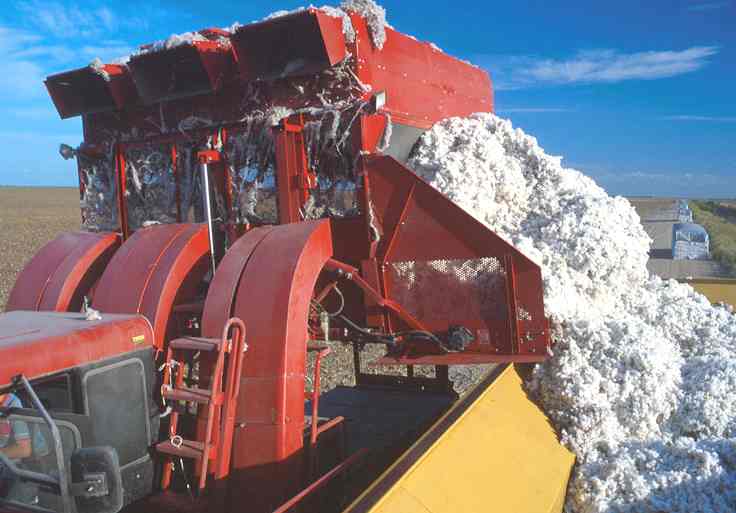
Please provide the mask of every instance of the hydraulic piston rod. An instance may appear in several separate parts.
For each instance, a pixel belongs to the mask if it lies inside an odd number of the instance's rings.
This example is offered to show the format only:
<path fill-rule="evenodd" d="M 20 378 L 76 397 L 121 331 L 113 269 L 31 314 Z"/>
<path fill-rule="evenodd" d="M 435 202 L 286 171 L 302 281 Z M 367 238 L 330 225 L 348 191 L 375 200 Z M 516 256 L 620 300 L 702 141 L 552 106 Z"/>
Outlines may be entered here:
<path fill-rule="evenodd" d="M 201 167 L 203 198 L 208 229 L 212 273 L 214 274 L 216 267 L 216 262 L 214 238 L 214 223 L 212 214 L 209 179 L 209 164 L 220 161 L 220 154 L 216 151 L 205 151 L 199 152 L 198 156 Z"/>

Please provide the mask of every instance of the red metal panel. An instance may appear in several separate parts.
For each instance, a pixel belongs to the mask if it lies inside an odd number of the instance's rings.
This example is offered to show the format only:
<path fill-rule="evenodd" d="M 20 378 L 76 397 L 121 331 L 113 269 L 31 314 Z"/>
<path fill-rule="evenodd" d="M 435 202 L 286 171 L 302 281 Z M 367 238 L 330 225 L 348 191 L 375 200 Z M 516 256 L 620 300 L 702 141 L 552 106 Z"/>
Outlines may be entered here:
<path fill-rule="evenodd" d="M 318 10 L 312 8 L 296 13 L 241 27 L 231 38 L 241 77 L 244 81 L 265 80 L 297 75 L 304 76 L 320 72 L 343 60 L 346 55 L 345 41 L 342 31 L 342 19 L 329 16 Z"/>
<path fill-rule="evenodd" d="M 313 10 L 318 23 L 326 54 L 329 62 L 331 66 L 341 62 L 347 55 L 347 51 L 345 39 L 343 32 L 343 18 L 331 16 L 320 10 Z"/>
<path fill-rule="evenodd" d="M 157 263 L 147 285 L 138 311 L 147 317 L 153 325 L 157 348 L 164 348 L 164 342 L 171 337 L 170 329 L 174 326 L 170 325 L 172 309 L 176 303 L 184 303 L 194 298 L 198 292 L 197 288 L 210 268 L 208 230 L 206 224 L 192 225 L 168 247 Z"/>
<path fill-rule="evenodd" d="M 122 109 L 129 106 L 137 104 L 140 100 L 132 78 L 128 70 L 127 66 L 109 64 L 105 64 L 104 69 L 110 78 L 109 83 L 109 88 L 117 109 Z"/>
<path fill-rule="evenodd" d="M 103 273 L 107 265 L 120 245 L 120 235 L 115 233 L 85 233 L 80 239 L 80 243 L 63 262 L 50 278 L 42 297 L 38 310 L 45 311 L 77 311 L 81 308 L 84 296 L 88 295 Z"/>
<path fill-rule="evenodd" d="M 387 299 L 395 300 L 431 330 L 442 332 L 453 324 L 466 326 L 475 332 L 475 341 L 461 354 L 413 362 L 444 364 L 459 363 L 465 354 L 474 353 L 486 354 L 488 362 L 542 360 L 546 355 L 550 340 L 547 320 L 544 311 L 541 269 L 520 252 L 391 157 L 368 156 L 364 160 L 364 169 L 370 185 L 370 198 L 378 224 L 384 231 L 376 253 L 380 269 L 379 273 Z M 478 363 L 479 358 L 469 358 L 468 363 Z"/>
<path fill-rule="evenodd" d="M 104 268 L 119 243 L 118 235 L 109 233 L 70 232 L 61 235 L 44 246 L 26 265 L 19 275 L 9 297 L 5 311 L 22 310 L 50 310 L 65 311 L 71 307 L 77 309 L 82 296 L 89 293 L 90 289 L 101 275 Z"/>
<path fill-rule="evenodd" d="M 303 122 L 293 123 L 285 119 L 281 126 L 274 129 L 276 154 L 279 219 L 280 224 L 299 222 L 302 218 L 300 211 L 308 196 L 309 181 L 310 177 L 304 143 L 303 131 Z"/>
<path fill-rule="evenodd" d="M 153 333 L 150 323 L 142 316 L 115 315 L 103 314 L 101 321 L 87 321 L 80 313 L 20 312 L 0 314 L 0 387 L 8 385 L 14 377 L 21 373 L 30 379 L 36 378 L 145 347 L 150 347 L 153 341 Z"/>
<path fill-rule="evenodd" d="M 145 287 L 156 263 L 165 250 L 184 230 L 186 225 L 178 224 L 158 225 L 139 230 L 132 235 L 120 248 L 110 263 L 107 270 L 103 275 L 97 288 L 93 305 L 97 309 L 104 312 L 117 313 L 137 313 Z"/>
<path fill-rule="evenodd" d="M 232 505 L 248 503 L 250 512 L 269 512 L 299 488 L 304 464 L 299 453 L 303 444 L 304 412 L 304 381 L 306 357 L 307 323 L 310 301 L 318 275 L 332 253 L 330 223 L 324 220 L 277 226 L 257 244 L 246 266 L 238 288 L 233 314 L 243 320 L 247 326 L 249 351 L 246 358 L 236 423 L 246 427 L 237 431 L 233 448 L 233 471 L 230 476 Z M 218 336 L 221 328 L 208 323 L 204 336 Z M 252 237 L 250 231 L 242 239 Z"/>
<path fill-rule="evenodd" d="M 127 63 L 140 96 L 148 104 L 170 99 L 179 98 L 217 91 L 235 76 L 235 61 L 230 45 L 216 38 L 210 41 L 196 41 L 169 49 L 136 55 Z"/>
<path fill-rule="evenodd" d="M 477 67 L 448 55 L 431 46 L 390 28 L 386 29 L 386 42 L 381 50 L 374 48 L 364 19 L 352 13 L 351 18 L 358 35 L 356 54 L 360 56 L 356 72 L 363 83 L 370 84 L 374 92 L 383 91 L 387 93 L 385 110 L 391 114 L 395 121 L 426 129 L 441 119 L 454 116 L 466 116 L 475 112 L 492 112 L 494 108 L 491 81 L 488 73 Z"/>
<path fill-rule="evenodd" d="M 232 314 L 232 309 L 242 274 L 254 250 L 274 227 L 269 226 L 252 229 L 247 235 L 238 239 L 221 260 L 213 279 L 209 287 L 202 318 L 202 333 L 216 333 L 220 331 Z"/>
<path fill-rule="evenodd" d="M 125 157 L 125 153 L 121 144 L 115 144 L 115 179 L 117 183 L 117 198 L 116 198 L 120 223 L 120 228 L 123 240 L 127 240 L 130 234 L 128 219 L 126 181 L 127 183 L 125 172 L 126 166 Z"/>
<path fill-rule="evenodd" d="M 136 231 L 121 247 L 110 262 L 97 287 L 93 303 L 94 308 L 108 313 L 140 313 L 146 316 L 155 327 L 156 346 L 162 349 L 167 335 L 166 331 L 175 301 L 187 302 L 206 271 L 206 264 L 209 247 L 206 224 L 172 224 L 153 226 Z"/>
<path fill-rule="evenodd" d="M 89 66 L 51 76 L 44 82 L 61 118 L 67 118 L 83 114 L 121 109 L 135 104 L 138 100 L 137 92 L 125 65 L 102 65 L 106 77 Z"/>
<path fill-rule="evenodd" d="M 363 115 L 360 119 L 360 150 L 370 153 L 376 153 L 376 148 L 381 141 L 388 124 L 388 118 L 387 114 L 374 114 L 372 115 Z"/>

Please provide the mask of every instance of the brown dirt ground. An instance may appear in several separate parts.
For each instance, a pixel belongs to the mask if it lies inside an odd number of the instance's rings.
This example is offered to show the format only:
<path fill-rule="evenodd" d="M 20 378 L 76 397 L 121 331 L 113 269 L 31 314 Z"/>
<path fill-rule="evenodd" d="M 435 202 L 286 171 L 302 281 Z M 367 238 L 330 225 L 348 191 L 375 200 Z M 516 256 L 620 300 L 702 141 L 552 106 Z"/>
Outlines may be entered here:
<path fill-rule="evenodd" d="M 0 187 L 0 312 L 4 311 L 6 301 L 17 275 L 26 263 L 43 245 L 63 232 L 79 229 L 80 225 L 79 192 L 77 188 L 32 188 Z"/>

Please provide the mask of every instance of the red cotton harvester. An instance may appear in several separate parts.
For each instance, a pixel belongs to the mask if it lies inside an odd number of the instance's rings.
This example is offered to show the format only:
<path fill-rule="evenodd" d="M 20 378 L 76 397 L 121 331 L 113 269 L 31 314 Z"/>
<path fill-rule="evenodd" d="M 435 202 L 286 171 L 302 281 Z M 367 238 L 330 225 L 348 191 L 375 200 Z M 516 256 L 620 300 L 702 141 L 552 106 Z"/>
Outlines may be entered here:
<path fill-rule="evenodd" d="M 385 509 L 387 495 L 428 447 L 473 410 L 503 376 L 521 394 L 511 363 L 539 362 L 547 358 L 551 343 L 539 267 L 404 166 L 420 135 L 441 119 L 494 109 L 488 73 L 388 27 L 382 28 L 356 12 L 311 8 L 227 31 L 209 29 L 141 48 L 126 64 L 97 64 L 48 77 L 46 86 L 62 119 L 82 115 L 85 141 L 78 148 L 62 147 L 63 155 L 77 157 L 84 231 L 61 235 L 33 257 L 18 278 L 0 322 L 0 390 L 13 391 L 25 407 L 1 410 L 10 423 L 25 422 L 43 443 L 25 459 L 0 458 L 14 478 L 0 490 L 0 506 L 18 510 L 92 513 L 190 511 L 202 512 L 341 511 L 410 511 L 402 507 Z M 526 402 L 489 421 L 495 427 L 523 420 L 524 430 L 510 430 L 506 442 L 531 448 L 547 443 L 549 455 L 561 451 L 542 414 Z M 557 482 L 537 473 L 545 464 L 530 458 L 515 469 L 520 483 L 552 482 L 537 486 L 538 503 L 555 504 L 571 463 L 559 456 Z M 339 346 L 351 351 L 353 383 L 322 393 L 319 374 Z M 498 364 L 473 392 L 459 400 L 449 379 L 449 365 Z M 473 448 L 462 461 L 485 482 L 489 467 L 471 465 L 473 458 L 490 459 L 482 440 L 468 439 Z M 447 479 L 449 498 L 467 485 L 487 487 L 469 478 Z M 384 347 L 379 359 L 366 363 L 366 350 Z"/>

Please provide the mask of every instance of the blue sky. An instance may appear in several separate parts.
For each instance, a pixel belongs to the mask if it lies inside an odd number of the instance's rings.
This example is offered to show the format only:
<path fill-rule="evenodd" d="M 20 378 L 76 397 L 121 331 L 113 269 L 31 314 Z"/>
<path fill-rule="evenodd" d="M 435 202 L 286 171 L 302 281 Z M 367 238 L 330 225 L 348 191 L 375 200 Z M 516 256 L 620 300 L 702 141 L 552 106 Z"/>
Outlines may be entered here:
<path fill-rule="evenodd" d="M 550 154 L 564 155 L 566 164 L 590 174 L 612 193 L 720 197 L 736 196 L 736 0 L 628 1 L 605 2 L 571 1 L 458 2 L 385 0 L 389 22 L 399 30 L 436 43 L 447 52 L 472 61 L 488 69 L 495 83 L 497 112 L 536 137 Z M 128 53 L 138 45 L 167 37 L 170 33 L 256 20 L 275 10 L 297 8 L 306 2 L 291 0 L 273 2 L 221 0 L 215 4 L 198 0 L 151 0 L 103 1 L 5 0 L 0 19 L 0 141 L 4 150 L 0 159 L 0 184 L 75 185 L 75 164 L 61 160 L 57 151 L 60 142 L 76 145 L 81 141 L 81 120 L 59 120 L 41 82 L 50 73 L 83 66 L 99 55 L 105 61 Z"/>

